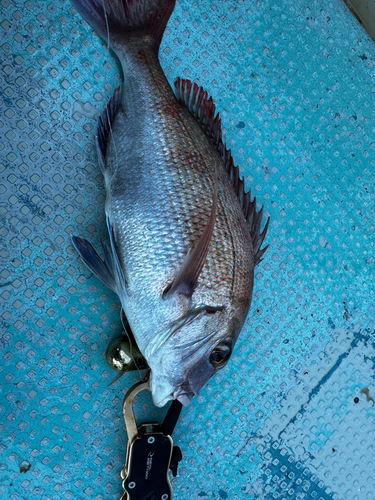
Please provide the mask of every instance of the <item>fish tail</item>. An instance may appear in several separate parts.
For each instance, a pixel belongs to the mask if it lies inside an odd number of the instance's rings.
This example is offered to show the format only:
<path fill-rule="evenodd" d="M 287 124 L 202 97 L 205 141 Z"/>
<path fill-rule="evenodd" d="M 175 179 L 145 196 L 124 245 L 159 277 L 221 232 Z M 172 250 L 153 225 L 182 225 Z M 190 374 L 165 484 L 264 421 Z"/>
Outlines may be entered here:
<path fill-rule="evenodd" d="M 115 52 L 119 45 L 125 43 L 134 38 L 151 38 L 156 52 L 158 52 L 159 48 L 166 26 L 174 8 L 176 0 L 71 0 L 72 3 L 87 21 L 110 46 Z"/>

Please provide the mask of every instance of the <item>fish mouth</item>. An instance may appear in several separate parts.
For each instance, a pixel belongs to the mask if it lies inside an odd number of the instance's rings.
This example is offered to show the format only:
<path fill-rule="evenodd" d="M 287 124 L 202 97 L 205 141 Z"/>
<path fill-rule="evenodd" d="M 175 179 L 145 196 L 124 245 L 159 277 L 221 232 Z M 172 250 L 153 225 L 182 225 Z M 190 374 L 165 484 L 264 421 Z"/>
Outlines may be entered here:
<path fill-rule="evenodd" d="M 160 407 L 164 407 L 168 401 L 174 399 L 172 395 L 167 395 L 167 396 L 158 401 L 153 398 L 153 403 L 154 401 L 155 406 Z"/>
<path fill-rule="evenodd" d="M 184 393 L 176 391 L 172 394 L 170 394 L 166 396 L 159 400 L 153 397 L 153 401 L 156 407 L 164 407 L 167 403 L 168 401 L 173 400 L 177 400 L 184 406 L 188 406 L 191 401 L 191 400 L 194 395 L 193 393 Z"/>
<path fill-rule="evenodd" d="M 180 390 L 176 390 L 173 394 L 173 399 L 178 400 L 183 406 L 187 406 L 189 405 L 194 394 L 193 392 L 181 392 Z"/>
<path fill-rule="evenodd" d="M 191 388 L 189 383 L 178 384 L 177 387 L 169 384 L 167 379 L 164 380 L 153 377 L 152 369 L 151 371 L 149 380 L 150 390 L 152 395 L 153 403 L 158 407 L 162 407 L 166 405 L 168 401 L 173 400 L 179 401 L 182 405 L 186 406 L 190 403 L 192 398 L 195 394 Z"/>
<path fill-rule="evenodd" d="M 156 384 L 155 381 L 155 377 L 153 377 L 153 373 L 151 369 L 149 380 L 149 384 L 153 402 L 155 406 L 160 407 L 165 406 L 167 402 L 173 399 L 172 392 L 173 388 L 166 380 L 161 384 L 156 377 Z"/>

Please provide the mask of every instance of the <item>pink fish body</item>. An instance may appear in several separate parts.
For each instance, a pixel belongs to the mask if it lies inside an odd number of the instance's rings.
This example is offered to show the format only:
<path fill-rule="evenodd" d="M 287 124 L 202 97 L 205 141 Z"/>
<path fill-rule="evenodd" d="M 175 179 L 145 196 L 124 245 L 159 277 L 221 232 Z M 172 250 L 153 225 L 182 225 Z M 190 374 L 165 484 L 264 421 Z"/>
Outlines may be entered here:
<path fill-rule="evenodd" d="M 212 375 L 227 363 L 250 308 L 255 268 L 266 249 L 260 250 L 269 222 L 261 233 L 262 211 L 257 214 L 255 199 L 252 203 L 230 154 L 223 143 L 220 118 L 215 113 L 215 106 L 205 91 L 189 81 L 177 79 L 174 91 L 170 86 L 158 61 L 158 50 L 165 27 L 174 7 L 174 0 L 72 0 L 74 4 L 87 20 L 110 45 L 120 60 L 124 75 L 123 89 L 117 89 L 98 122 L 97 145 L 99 161 L 104 176 L 107 193 L 105 208 L 111 244 L 110 250 L 103 245 L 104 262 L 86 240 L 77 237 L 73 240 L 85 263 L 103 282 L 117 293 L 139 348 L 151 368 L 151 387 L 154 403 L 161 407 L 172 398 L 187 404 Z"/>

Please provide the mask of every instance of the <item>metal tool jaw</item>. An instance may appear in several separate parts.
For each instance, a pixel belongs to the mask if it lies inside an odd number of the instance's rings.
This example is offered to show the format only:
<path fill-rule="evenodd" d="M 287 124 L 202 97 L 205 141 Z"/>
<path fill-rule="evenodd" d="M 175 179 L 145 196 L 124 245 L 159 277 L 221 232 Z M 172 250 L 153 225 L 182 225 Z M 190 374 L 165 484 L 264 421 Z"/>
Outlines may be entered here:
<path fill-rule="evenodd" d="M 121 500 L 172 500 L 172 489 L 168 475 L 171 462 L 173 447 L 173 442 L 170 435 L 165 435 L 162 425 L 156 422 L 145 423 L 137 426 L 134 415 L 132 404 L 135 396 L 143 390 L 150 390 L 148 382 L 140 382 L 131 388 L 125 396 L 123 407 L 125 422 L 129 440 L 128 439 L 126 462 L 121 474 L 125 492 Z"/>

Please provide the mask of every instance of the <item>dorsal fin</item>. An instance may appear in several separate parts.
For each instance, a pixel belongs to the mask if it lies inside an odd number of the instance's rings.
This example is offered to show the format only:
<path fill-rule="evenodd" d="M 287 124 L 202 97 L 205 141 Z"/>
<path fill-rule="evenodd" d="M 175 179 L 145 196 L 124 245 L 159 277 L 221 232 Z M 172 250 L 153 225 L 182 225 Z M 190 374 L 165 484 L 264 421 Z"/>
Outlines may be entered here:
<path fill-rule="evenodd" d="M 256 197 L 251 203 L 251 194 L 250 190 L 245 194 L 244 180 L 239 178 L 239 168 L 234 165 L 233 158 L 230 150 L 226 149 L 222 136 L 221 120 L 212 99 L 205 90 L 189 80 L 185 80 L 177 78 L 175 82 L 175 90 L 176 96 L 180 104 L 184 105 L 198 122 L 206 136 L 208 137 L 218 151 L 224 163 L 235 192 L 237 195 L 251 234 L 254 251 L 254 266 L 260 262 L 269 245 L 267 245 L 264 249 L 260 249 L 266 235 L 270 219 L 269 218 L 261 234 L 260 231 L 263 213 L 263 208 L 258 212 L 256 212 Z"/>
<path fill-rule="evenodd" d="M 97 123 L 97 130 L 96 143 L 100 166 L 103 173 L 105 169 L 105 157 L 107 149 L 108 136 L 111 131 L 112 125 L 119 107 L 121 99 L 121 85 L 115 89 L 113 96 L 109 100 L 104 110 L 101 115 L 99 115 Z"/>

